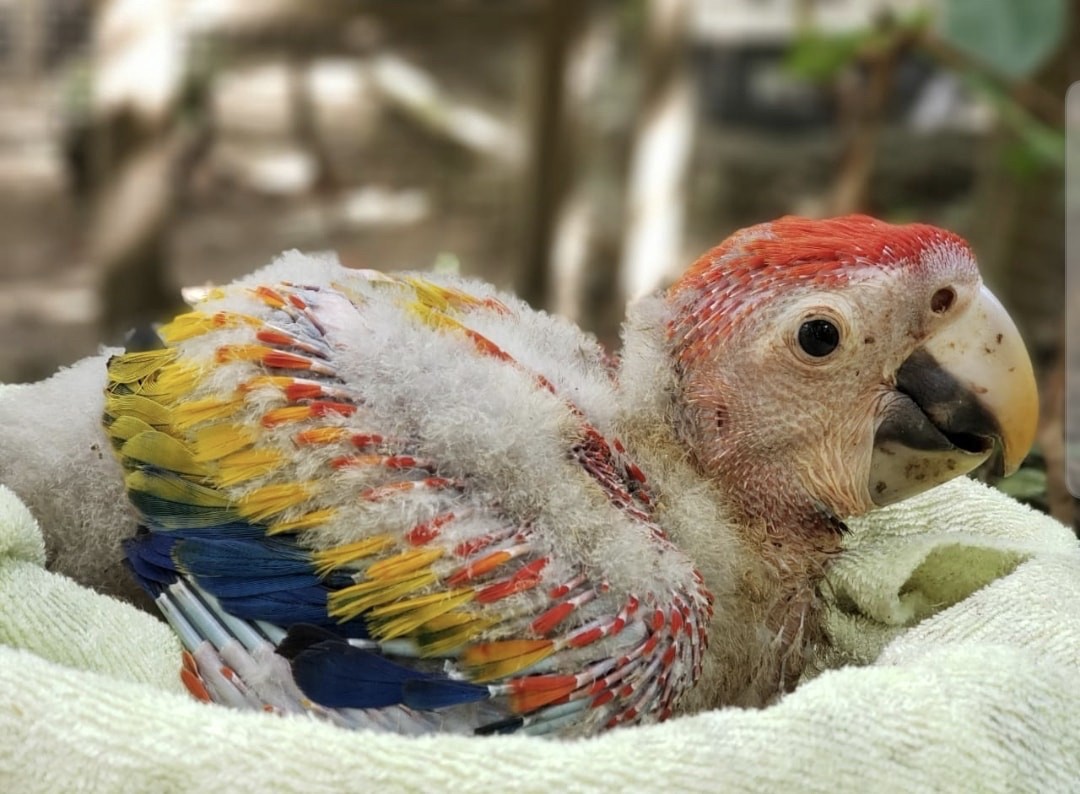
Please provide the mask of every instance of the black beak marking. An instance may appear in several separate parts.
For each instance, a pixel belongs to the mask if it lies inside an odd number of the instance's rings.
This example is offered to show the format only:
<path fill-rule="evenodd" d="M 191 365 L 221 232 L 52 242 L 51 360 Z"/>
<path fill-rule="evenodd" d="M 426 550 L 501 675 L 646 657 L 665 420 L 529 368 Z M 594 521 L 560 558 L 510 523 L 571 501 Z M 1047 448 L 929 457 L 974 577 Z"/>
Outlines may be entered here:
<path fill-rule="evenodd" d="M 896 388 L 913 402 L 913 407 L 904 400 L 898 407 L 897 414 L 911 414 L 915 405 L 924 416 L 922 421 L 911 415 L 896 416 L 900 421 L 887 421 L 882 427 L 886 435 L 915 449 L 932 450 L 943 450 L 942 442 L 973 454 L 985 453 L 993 446 L 993 439 L 1001 437 L 1001 429 L 996 419 L 983 405 L 972 392 L 942 367 L 930 353 L 920 350 L 913 353 L 898 370 Z"/>

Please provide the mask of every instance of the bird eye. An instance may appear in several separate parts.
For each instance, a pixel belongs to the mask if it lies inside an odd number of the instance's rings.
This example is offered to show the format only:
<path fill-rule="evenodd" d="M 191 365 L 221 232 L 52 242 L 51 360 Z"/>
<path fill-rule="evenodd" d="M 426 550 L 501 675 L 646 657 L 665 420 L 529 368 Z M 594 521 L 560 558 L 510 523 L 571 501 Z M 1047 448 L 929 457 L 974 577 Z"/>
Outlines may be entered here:
<path fill-rule="evenodd" d="M 828 356 L 839 346 L 840 334 L 836 326 L 828 320 L 818 318 L 806 321 L 800 326 L 798 334 L 798 342 L 803 351 L 812 357 L 819 358 Z"/>

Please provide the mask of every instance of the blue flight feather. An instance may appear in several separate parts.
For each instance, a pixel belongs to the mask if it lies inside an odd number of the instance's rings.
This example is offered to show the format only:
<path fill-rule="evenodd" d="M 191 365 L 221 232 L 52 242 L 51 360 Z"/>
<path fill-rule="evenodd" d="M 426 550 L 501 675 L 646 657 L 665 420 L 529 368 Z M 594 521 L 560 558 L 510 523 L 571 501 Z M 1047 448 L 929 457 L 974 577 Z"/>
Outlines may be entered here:
<path fill-rule="evenodd" d="M 407 680 L 403 686 L 403 703 L 411 708 L 422 710 L 433 710 L 486 700 L 492 696 L 487 686 L 449 679 L 426 679 Z"/>
<path fill-rule="evenodd" d="M 156 598 L 164 587 L 176 580 L 176 574 L 156 567 L 146 565 L 141 562 L 134 562 L 130 557 L 122 562 L 133 576 L 140 587 L 152 597 Z"/>
<path fill-rule="evenodd" d="M 290 541 L 261 538 L 235 539 L 223 533 L 221 537 L 205 538 L 190 537 L 177 544 L 173 556 L 184 569 L 197 576 L 230 577 L 273 577 L 305 574 L 314 580 L 314 570 L 309 554 Z"/>
<path fill-rule="evenodd" d="M 126 558 L 126 562 L 142 588 L 155 597 L 164 585 L 170 584 L 177 579 L 177 574 L 168 555 L 163 558 L 158 549 L 154 548 L 150 541 L 152 535 L 143 534 L 123 541 L 122 545 Z"/>
<path fill-rule="evenodd" d="M 315 702 L 329 708 L 381 708 L 404 703 L 404 687 L 407 682 L 432 679 L 431 675 L 397 664 L 376 653 L 353 647 L 343 642 L 325 641 L 316 644 L 298 654 L 291 662 L 294 679 L 302 691 Z"/>
<path fill-rule="evenodd" d="M 142 560 L 169 570 L 176 570 L 176 565 L 172 553 L 176 541 L 168 536 L 149 533 L 144 533 L 133 539 L 132 548 Z"/>
<path fill-rule="evenodd" d="M 321 642 L 341 642 L 341 636 L 327 628 L 308 624 L 298 623 L 290 626 L 285 636 L 277 644 L 275 652 L 284 658 L 290 660 L 309 648 Z"/>
<path fill-rule="evenodd" d="M 204 576 L 192 574 L 198 585 L 208 592 L 220 598 L 241 598 L 251 596 L 269 596 L 307 588 L 318 589 L 325 593 L 324 589 L 319 587 L 319 579 L 313 575 L 273 576 L 263 577 L 255 575 L 249 578 L 238 576 Z M 325 609 L 325 594 L 320 605 Z M 301 599 L 306 602 L 311 599 L 305 598 Z"/>
<path fill-rule="evenodd" d="M 223 608 L 237 617 L 247 620 L 261 620 L 286 627 L 295 623 L 309 623 L 317 625 L 336 625 L 337 621 L 327 614 L 327 589 L 320 586 L 307 587 L 246 596 L 231 597 L 221 596 L 213 591 L 210 578 L 199 582 L 200 586 L 218 597 Z"/>

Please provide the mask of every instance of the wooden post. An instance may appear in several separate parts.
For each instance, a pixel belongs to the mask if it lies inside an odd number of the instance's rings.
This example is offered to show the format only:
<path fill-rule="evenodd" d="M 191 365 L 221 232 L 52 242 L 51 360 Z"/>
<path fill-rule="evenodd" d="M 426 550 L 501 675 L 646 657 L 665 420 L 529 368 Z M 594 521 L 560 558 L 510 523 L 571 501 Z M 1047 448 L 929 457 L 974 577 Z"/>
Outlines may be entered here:
<path fill-rule="evenodd" d="M 686 60 L 692 0 L 647 0 L 643 66 L 643 90 L 641 107 L 632 149 L 624 236 L 620 270 L 620 292 L 628 301 L 655 289 L 669 276 L 683 265 L 681 254 L 686 198 L 686 178 L 693 146 L 694 92 Z"/>
<path fill-rule="evenodd" d="M 102 326 L 111 342 L 135 325 L 155 319 L 180 305 L 179 293 L 167 284 L 168 222 L 172 210 L 174 166 L 181 142 L 173 118 L 183 70 L 182 47 L 174 0 L 136 4 L 107 0 L 98 8 L 93 41 L 93 116 L 90 127 L 91 177 L 94 206 L 89 255 L 104 274 L 101 286 Z"/>
<path fill-rule="evenodd" d="M 574 167 L 572 144 L 574 120 L 568 107 L 567 94 L 568 63 L 584 29 L 589 3 L 582 0 L 547 0 L 543 8 L 538 41 L 540 50 L 536 72 L 537 84 L 531 141 L 530 173 L 527 182 L 529 194 L 525 203 L 528 210 L 523 269 L 515 289 L 522 297 L 535 307 L 548 307 L 552 298 L 551 269 L 554 230 Z"/>

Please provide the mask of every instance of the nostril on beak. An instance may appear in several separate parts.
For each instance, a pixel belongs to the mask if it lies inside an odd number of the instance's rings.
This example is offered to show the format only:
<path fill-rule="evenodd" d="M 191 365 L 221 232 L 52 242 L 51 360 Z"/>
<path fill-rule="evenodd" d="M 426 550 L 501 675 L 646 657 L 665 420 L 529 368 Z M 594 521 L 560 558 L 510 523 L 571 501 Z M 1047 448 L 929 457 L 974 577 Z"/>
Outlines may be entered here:
<path fill-rule="evenodd" d="M 947 287 L 939 289 L 935 292 L 931 299 L 931 310 L 936 314 L 942 315 L 949 310 L 955 302 L 956 294 L 952 288 Z"/>

